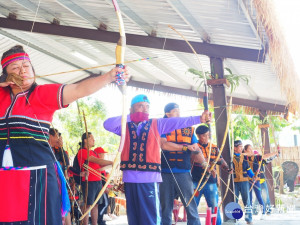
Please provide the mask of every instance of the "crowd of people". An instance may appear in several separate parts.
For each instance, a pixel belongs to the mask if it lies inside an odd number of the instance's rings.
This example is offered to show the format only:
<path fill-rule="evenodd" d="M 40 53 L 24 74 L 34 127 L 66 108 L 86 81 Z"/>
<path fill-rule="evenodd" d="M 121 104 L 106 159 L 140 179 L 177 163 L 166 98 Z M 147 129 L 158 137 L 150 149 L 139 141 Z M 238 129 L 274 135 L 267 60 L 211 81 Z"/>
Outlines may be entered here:
<path fill-rule="evenodd" d="M 1 104 L 0 109 L 0 160 L 2 167 L 0 171 L 1 186 L 9 193 L 0 193 L 1 198 L 7 199 L 5 203 L 7 215 L 0 217 L 0 224 L 26 222 L 30 224 L 40 223 L 49 225 L 70 224 L 93 205 L 107 178 L 106 168 L 114 163 L 104 159 L 106 152 L 102 147 L 95 147 L 95 138 L 91 132 L 82 133 L 79 149 L 72 163 L 63 146 L 62 134 L 57 130 L 49 127 L 55 111 L 68 105 L 78 99 L 90 95 L 115 80 L 119 73 L 126 82 L 129 78 L 127 68 L 115 68 L 101 76 L 87 79 L 76 84 L 63 85 L 57 84 L 39 85 L 35 84 L 35 73 L 28 54 L 19 46 L 15 46 L 3 54 L 1 61 L 3 72 L 0 83 Z M 262 189 L 268 191 L 264 174 L 264 166 L 279 153 L 273 153 L 262 155 L 255 154 L 251 145 L 244 145 L 241 140 L 234 141 L 234 155 L 231 163 L 224 160 L 217 145 L 211 143 L 208 123 L 211 119 L 211 114 L 205 110 L 201 116 L 180 117 L 179 105 L 171 102 L 164 107 L 164 118 L 149 119 L 150 101 L 146 95 L 140 93 L 131 100 L 130 113 L 127 118 L 125 140 L 121 155 L 120 169 L 123 173 L 124 193 L 126 198 L 128 225 L 171 225 L 174 205 L 179 199 L 185 208 L 187 225 L 200 225 L 198 206 L 203 194 L 207 205 L 213 209 L 217 209 L 217 225 L 222 223 L 221 214 L 219 209 L 218 178 L 215 163 L 222 169 L 233 176 L 236 202 L 241 192 L 247 224 L 252 224 L 252 189 L 262 209 L 262 220 L 270 211 L 270 201 L 262 198 Z M 92 225 L 105 225 L 104 215 L 113 213 L 115 192 L 111 186 L 91 210 L 90 217 Z M 121 137 L 121 116 L 106 119 L 103 128 Z M 8 199 L 5 195 L 15 196 L 17 192 L 26 197 L 28 204 L 23 203 L 21 212 L 15 212 L 17 203 L 15 198 Z M 39 191 L 40 203 L 30 196 Z M 6 80 L 12 73 L 15 77 L 19 77 L 21 81 L 14 79 Z M 85 225 L 89 224 L 89 215 L 82 220 Z M 78 193 L 82 193 L 83 203 L 76 204 L 81 199 Z M 68 199 L 66 196 L 67 186 L 69 190 Z M 201 188 L 196 189 L 202 179 Z M 191 198 L 195 190 L 196 196 Z"/>

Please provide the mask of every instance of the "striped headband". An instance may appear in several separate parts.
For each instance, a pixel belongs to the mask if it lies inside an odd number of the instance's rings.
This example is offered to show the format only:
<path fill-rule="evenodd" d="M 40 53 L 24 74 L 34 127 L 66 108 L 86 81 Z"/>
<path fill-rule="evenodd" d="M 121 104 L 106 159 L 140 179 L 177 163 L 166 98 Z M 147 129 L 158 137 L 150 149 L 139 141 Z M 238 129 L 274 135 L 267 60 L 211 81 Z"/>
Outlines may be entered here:
<path fill-rule="evenodd" d="M 6 57 L 1 61 L 2 69 L 3 69 L 8 65 L 15 61 L 20 60 L 26 60 L 30 61 L 29 55 L 26 53 L 16 53 L 11 55 L 10 55 Z"/>

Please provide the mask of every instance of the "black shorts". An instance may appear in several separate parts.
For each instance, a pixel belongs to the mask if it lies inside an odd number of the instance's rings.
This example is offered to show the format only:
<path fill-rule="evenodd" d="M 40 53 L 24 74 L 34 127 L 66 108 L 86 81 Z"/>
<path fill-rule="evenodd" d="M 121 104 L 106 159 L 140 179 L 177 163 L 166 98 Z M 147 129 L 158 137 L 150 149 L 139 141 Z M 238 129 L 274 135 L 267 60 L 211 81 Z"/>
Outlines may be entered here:
<path fill-rule="evenodd" d="M 89 181 L 88 184 L 88 192 L 87 201 L 87 205 L 91 205 L 93 204 L 95 200 L 102 188 L 102 181 Z M 85 202 L 85 194 L 86 186 L 86 182 L 83 182 L 82 187 L 83 194 L 84 200 Z M 102 202 L 102 197 L 98 200 L 97 204 L 101 204 Z"/>

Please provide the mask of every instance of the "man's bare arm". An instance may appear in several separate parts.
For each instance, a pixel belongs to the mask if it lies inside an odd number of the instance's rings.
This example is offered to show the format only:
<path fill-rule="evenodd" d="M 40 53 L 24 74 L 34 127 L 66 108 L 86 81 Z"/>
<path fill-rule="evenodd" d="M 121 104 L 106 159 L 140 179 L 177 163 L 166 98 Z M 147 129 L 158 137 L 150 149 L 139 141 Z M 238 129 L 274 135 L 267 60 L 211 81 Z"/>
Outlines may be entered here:
<path fill-rule="evenodd" d="M 113 163 L 114 162 L 102 159 L 97 158 L 93 156 L 90 156 L 89 159 L 89 161 L 100 165 L 103 166 L 112 165 Z"/>

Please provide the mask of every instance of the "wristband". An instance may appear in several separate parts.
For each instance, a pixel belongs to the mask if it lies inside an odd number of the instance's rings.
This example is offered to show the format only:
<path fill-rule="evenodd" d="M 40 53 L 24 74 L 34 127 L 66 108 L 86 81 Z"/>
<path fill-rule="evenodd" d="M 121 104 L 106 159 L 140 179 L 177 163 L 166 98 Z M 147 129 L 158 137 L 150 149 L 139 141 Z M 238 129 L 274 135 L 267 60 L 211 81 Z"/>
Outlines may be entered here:
<path fill-rule="evenodd" d="M 182 151 L 187 151 L 188 149 L 188 147 L 185 143 L 182 148 Z"/>

